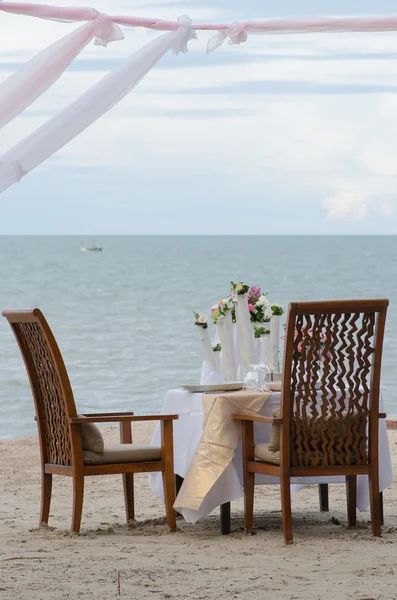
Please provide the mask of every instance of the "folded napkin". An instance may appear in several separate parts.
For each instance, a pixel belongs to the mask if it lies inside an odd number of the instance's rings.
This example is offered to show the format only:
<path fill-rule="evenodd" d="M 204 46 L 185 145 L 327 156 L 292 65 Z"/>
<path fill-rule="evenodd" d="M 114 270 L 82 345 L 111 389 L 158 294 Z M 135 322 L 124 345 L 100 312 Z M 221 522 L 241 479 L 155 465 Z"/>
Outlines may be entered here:
<path fill-rule="evenodd" d="M 220 374 L 215 371 L 213 367 L 208 361 L 204 360 L 202 367 L 200 383 L 207 385 L 213 385 L 225 383 L 225 378 Z"/>

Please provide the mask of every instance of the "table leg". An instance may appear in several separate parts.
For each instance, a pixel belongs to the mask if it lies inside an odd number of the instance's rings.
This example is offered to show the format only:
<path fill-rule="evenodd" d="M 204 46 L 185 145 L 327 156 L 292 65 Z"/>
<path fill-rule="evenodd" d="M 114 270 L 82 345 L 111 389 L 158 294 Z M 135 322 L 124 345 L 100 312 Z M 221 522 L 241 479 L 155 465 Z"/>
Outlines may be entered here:
<path fill-rule="evenodd" d="M 319 497 L 320 511 L 323 512 L 328 512 L 329 510 L 329 491 L 328 484 L 319 484 Z"/>
<path fill-rule="evenodd" d="M 177 474 L 175 474 L 175 495 L 177 496 L 181 488 L 184 481 L 184 478 L 180 476 Z"/>
<path fill-rule="evenodd" d="M 231 504 L 229 501 L 228 503 L 222 504 L 220 507 L 220 522 L 221 520 L 220 526 L 221 534 L 224 535 L 230 534 L 231 529 L 230 526 L 230 514 Z"/>

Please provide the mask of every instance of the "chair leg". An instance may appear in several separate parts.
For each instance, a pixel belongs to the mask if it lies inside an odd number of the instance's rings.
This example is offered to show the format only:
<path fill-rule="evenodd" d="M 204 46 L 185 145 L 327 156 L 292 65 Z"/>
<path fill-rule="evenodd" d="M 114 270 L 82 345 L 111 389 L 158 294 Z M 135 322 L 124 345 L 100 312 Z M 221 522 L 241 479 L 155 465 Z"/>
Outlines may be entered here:
<path fill-rule="evenodd" d="M 248 534 L 252 533 L 253 523 L 254 495 L 255 474 L 248 471 L 248 461 L 254 460 L 254 431 L 253 422 L 247 421 L 242 421 L 242 440 L 243 462 L 244 492 L 244 512 L 245 532 Z"/>
<path fill-rule="evenodd" d="M 84 475 L 75 473 L 73 476 L 73 503 L 72 520 L 72 524 L 71 531 L 76 533 L 80 533 L 80 528 L 82 512 L 83 505 L 84 491 Z"/>
<path fill-rule="evenodd" d="M 380 504 L 379 483 L 379 476 L 378 469 L 373 469 L 369 476 L 370 505 L 371 513 L 372 531 L 373 535 L 377 537 L 381 537 L 381 508 Z"/>
<path fill-rule="evenodd" d="M 319 490 L 319 502 L 320 512 L 328 512 L 329 510 L 329 489 L 328 484 L 319 484 L 318 488 Z"/>
<path fill-rule="evenodd" d="M 173 425 L 172 420 L 161 421 L 161 434 L 162 458 L 164 462 L 164 470 L 162 474 L 166 515 L 167 522 L 171 532 L 176 532 L 176 515 L 173 507 L 175 500 L 175 483 L 174 472 L 173 449 Z"/>
<path fill-rule="evenodd" d="M 286 475 L 281 473 L 280 479 L 280 483 L 282 515 L 284 538 L 285 544 L 292 544 L 293 542 L 292 520 L 291 501 L 290 481 L 290 477 L 288 473 Z"/>
<path fill-rule="evenodd" d="M 244 478 L 244 510 L 245 532 L 248 534 L 252 533 L 253 525 L 254 494 L 255 478 L 255 474 L 245 471 Z"/>
<path fill-rule="evenodd" d="M 126 516 L 127 523 L 134 519 L 134 477 L 133 473 L 122 474 L 124 492 L 124 496 Z M 120 440 L 123 445 L 123 443 L 132 444 L 132 431 L 130 422 L 121 422 L 119 428 L 120 426 Z"/>
<path fill-rule="evenodd" d="M 41 500 L 40 521 L 39 525 L 47 525 L 48 523 L 50 507 L 52 487 L 52 474 L 49 474 L 42 472 L 41 493 Z"/>
<path fill-rule="evenodd" d="M 171 470 L 167 469 L 162 473 L 163 483 L 164 495 L 166 515 L 167 523 L 169 527 L 171 532 L 176 532 L 176 515 L 173 506 L 175 499 L 174 474 Z"/>
<path fill-rule="evenodd" d="M 134 520 L 134 476 L 132 473 L 122 475 L 123 481 L 124 494 L 126 517 L 127 523 Z"/>
<path fill-rule="evenodd" d="M 347 503 L 348 525 L 349 528 L 356 527 L 357 522 L 356 519 L 356 514 L 357 492 L 357 475 L 350 475 L 346 477 L 346 485 Z"/>

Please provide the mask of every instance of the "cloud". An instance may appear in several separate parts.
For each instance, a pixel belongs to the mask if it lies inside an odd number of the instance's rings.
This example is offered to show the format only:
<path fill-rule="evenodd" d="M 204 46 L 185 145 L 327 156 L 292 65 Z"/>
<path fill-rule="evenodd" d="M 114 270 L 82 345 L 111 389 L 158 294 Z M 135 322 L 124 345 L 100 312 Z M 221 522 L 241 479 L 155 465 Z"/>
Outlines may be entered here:
<path fill-rule="evenodd" d="M 359 177 L 352 181 L 342 181 L 334 183 L 336 190 L 324 199 L 322 203 L 326 213 L 326 218 L 331 221 L 359 221 L 376 216 L 385 217 L 390 217 L 396 213 L 397 206 L 396 187 L 396 180 L 390 178 L 379 176 L 381 177 Z"/>
<path fill-rule="evenodd" d="M 326 210 L 326 216 L 328 219 L 359 220 L 367 216 L 369 212 L 368 207 L 368 198 L 364 195 L 357 192 L 347 191 L 343 191 L 324 199 L 323 205 Z"/>

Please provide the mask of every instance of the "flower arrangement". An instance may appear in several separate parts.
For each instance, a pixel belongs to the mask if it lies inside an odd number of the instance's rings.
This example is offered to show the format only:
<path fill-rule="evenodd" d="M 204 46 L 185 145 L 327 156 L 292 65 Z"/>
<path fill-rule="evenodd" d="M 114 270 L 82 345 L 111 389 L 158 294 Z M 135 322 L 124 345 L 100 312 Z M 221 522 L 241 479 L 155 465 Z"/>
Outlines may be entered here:
<path fill-rule="evenodd" d="M 255 338 L 259 338 L 263 335 L 270 335 L 270 329 L 269 329 L 264 326 L 259 326 L 254 324 L 254 336 Z"/>
<path fill-rule="evenodd" d="M 217 304 L 212 307 L 211 311 L 213 323 L 216 324 L 218 320 L 221 316 L 225 316 L 228 311 L 234 309 L 234 304 L 233 300 L 231 296 L 221 301 Z"/>
<path fill-rule="evenodd" d="M 281 306 L 277 304 L 272 304 L 267 297 L 268 292 L 262 292 L 262 288 L 255 286 L 250 286 L 242 282 L 236 283 L 231 280 L 231 294 L 226 298 L 222 300 L 212 307 L 211 314 L 213 324 L 216 324 L 220 316 L 225 316 L 228 311 L 232 310 L 232 320 L 236 323 L 235 304 L 235 296 L 247 294 L 248 306 L 251 323 L 257 323 L 270 322 L 271 316 L 281 316 L 284 312 Z M 204 322 L 208 327 L 208 321 L 205 316 L 201 316 L 194 312 L 196 319 L 195 324 L 204 326 Z"/>
<path fill-rule="evenodd" d="M 301 331 L 302 335 L 302 340 L 298 343 L 297 348 L 297 350 L 299 354 L 299 358 L 301 357 L 302 349 L 305 337 L 308 337 L 313 338 L 313 330 L 311 327 L 310 329 Z M 323 348 L 324 348 L 327 337 L 325 333 L 324 332 L 320 332 L 319 336 L 320 346 L 320 352 L 321 354 Z M 296 329 L 295 332 L 294 338 L 296 339 L 298 335 L 298 333 Z"/>
<path fill-rule="evenodd" d="M 277 304 L 272 304 L 267 297 L 268 292 L 262 292 L 262 288 L 255 286 L 249 286 L 241 282 L 238 285 L 231 281 L 231 291 L 236 293 L 238 295 L 247 294 L 248 303 L 248 307 L 250 314 L 250 319 L 252 323 L 258 323 L 269 322 L 272 316 L 281 316 L 284 312 L 281 306 Z M 235 320 L 235 315 L 233 315 L 233 320 Z"/>
<path fill-rule="evenodd" d="M 231 290 L 235 292 L 238 295 L 243 295 L 249 292 L 250 287 L 242 282 L 240 282 L 237 284 L 232 281 L 230 282 L 231 286 Z"/>
<path fill-rule="evenodd" d="M 285 313 L 284 312 L 281 306 L 276 304 L 272 304 L 271 307 L 272 315 L 275 316 L 281 316 Z"/>
<path fill-rule="evenodd" d="M 215 371 L 221 373 L 227 381 L 234 381 L 237 376 L 241 377 L 247 364 L 253 364 L 257 361 L 258 349 L 263 353 L 266 347 L 266 364 L 273 365 L 275 371 L 278 363 L 279 343 L 280 317 L 284 312 L 281 306 L 270 301 L 267 292 L 263 292 L 260 286 L 251 286 L 241 281 L 237 283 L 231 281 L 228 295 L 212 307 L 210 318 L 194 311 L 195 323 L 203 349 L 205 360 L 213 366 Z M 216 325 L 217 330 L 214 344 L 211 340 L 210 325 Z M 260 344 L 254 342 L 254 338 L 260 338 Z"/>
<path fill-rule="evenodd" d="M 204 328 L 202 329 L 206 329 L 208 328 L 209 320 L 207 316 L 205 315 L 200 315 L 200 314 L 193 311 L 195 318 L 195 325 Z"/>
<path fill-rule="evenodd" d="M 301 358 L 302 354 L 302 350 L 304 343 L 305 337 L 313 338 L 313 329 L 311 328 L 307 330 L 301 329 L 301 336 L 302 338 L 297 345 L 297 358 Z M 319 337 L 320 346 L 319 349 L 321 355 L 327 339 L 327 335 L 323 332 L 320 332 Z M 298 330 L 295 328 L 294 336 L 294 340 L 296 340 L 299 334 Z M 285 339 L 285 334 L 282 338 L 283 342 Z M 284 324 L 284 329 L 286 327 Z"/>

